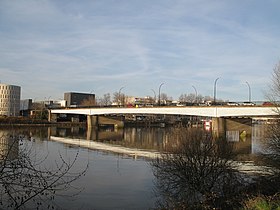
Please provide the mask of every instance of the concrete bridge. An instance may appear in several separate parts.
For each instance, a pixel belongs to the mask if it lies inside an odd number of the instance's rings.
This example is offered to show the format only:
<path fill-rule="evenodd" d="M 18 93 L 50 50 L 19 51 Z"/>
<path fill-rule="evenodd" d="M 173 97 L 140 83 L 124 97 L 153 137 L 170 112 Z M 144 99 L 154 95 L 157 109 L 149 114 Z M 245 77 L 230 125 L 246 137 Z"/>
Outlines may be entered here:
<path fill-rule="evenodd" d="M 50 109 L 51 114 L 70 114 L 93 115 L 99 115 L 122 114 L 161 114 L 182 115 L 196 116 L 215 117 L 258 117 L 275 116 L 279 115 L 276 108 L 272 107 L 251 106 L 245 107 L 246 106 L 240 107 L 218 106 L 202 107 L 196 106 L 198 107 L 161 107 L 139 108 L 77 108 L 55 109 Z"/>
<path fill-rule="evenodd" d="M 102 124 L 113 124 L 119 127 L 123 127 L 123 119 L 113 119 L 107 116 L 113 115 L 134 114 L 175 115 L 199 116 L 211 118 L 211 125 L 212 129 L 217 135 L 222 134 L 222 136 L 230 125 L 235 127 L 241 124 L 250 126 L 252 123 L 252 118 L 259 117 L 266 118 L 279 117 L 280 115 L 277 109 L 273 107 L 250 106 L 246 107 L 245 106 L 241 107 L 219 106 L 201 107 L 171 107 L 129 108 L 109 108 L 104 107 L 96 108 L 75 108 L 55 109 L 51 109 L 49 115 L 49 121 L 56 121 L 57 115 L 60 114 L 64 114 L 87 115 L 87 123 L 89 127 L 93 127 Z M 251 133 L 250 129 L 249 127 L 247 133 Z"/>

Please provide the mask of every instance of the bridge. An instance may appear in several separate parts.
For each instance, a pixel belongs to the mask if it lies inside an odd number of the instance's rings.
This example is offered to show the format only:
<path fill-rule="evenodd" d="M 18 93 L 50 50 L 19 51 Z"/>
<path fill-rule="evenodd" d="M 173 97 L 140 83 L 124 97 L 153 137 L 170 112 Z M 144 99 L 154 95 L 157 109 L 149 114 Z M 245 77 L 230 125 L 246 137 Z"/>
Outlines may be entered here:
<path fill-rule="evenodd" d="M 55 109 L 51 109 L 49 114 L 68 114 L 89 115 L 87 116 L 96 115 L 100 115 L 121 114 L 159 114 L 182 115 L 196 116 L 213 117 L 217 117 L 215 118 L 222 117 L 265 117 L 278 116 L 279 114 L 276 108 L 272 107 L 251 106 L 245 107 L 246 106 L 240 107 L 218 106 L 201 107 L 154 107 L 146 108 L 148 107 L 138 108 L 107 108 L 103 107 L 99 108 L 77 108 Z"/>
<path fill-rule="evenodd" d="M 211 118 L 211 128 L 213 132 L 216 136 L 226 136 L 226 132 L 231 128 L 239 128 L 239 132 L 241 133 L 245 131 L 246 135 L 251 135 L 252 118 L 258 117 L 265 118 L 280 118 L 280 113 L 278 109 L 274 107 L 251 106 L 243 107 L 215 106 L 205 107 L 196 107 L 172 107 L 128 108 L 115 108 L 110 107 L 90 108 L 76 108 L 54 109 L 49 110 L 49 121 L 56 121 L 58 114 L 87 115 L 87 125 L 90 130 L 93 127 L 98 127 L 99 125 L 110 124 L 116 127 L 124 127 L 124 118 L 114 119 L 110 118 L 110 115 L 139 114 L 166 115 L 178 115 L 199 116 L 204 117 Z"/>
<path fill-rule="evenodd" d="M 219 135 L 224 135 L 229 128 L 242 126 L 244 131 L 244 125 L 245 127 L 246 133 L 251 133 L 252 118 L 258 117 L 263 118 L 276 118 L 280 116 L 279 110 L 273 107 L 253 106 L 241 107 L 219 106 L 202 107 L 196 106 L 198 107 L 157 107 L 129 108 L 104 107 L 92 108 L 75 108 L 55 109 L 51 109 L 49 115 L 49 121 L 56 121 L 58 113 L 59 114 L 86 115 L 87 117 L 87 124 L 89 128 L 93 127 L 97 127 L 102 124 L 102 125 L 111 124 L 117 127 L 124 127 L 124 117 L 119 117 L 118 119 L 114 119 L 109 115 L 140 114 L 163 115 L 180 115 L 197 116 L 206 117 L 211 119 L 211 127 L 213 131 Z M 73 121 L 78 118 L 73 117 Z"/>

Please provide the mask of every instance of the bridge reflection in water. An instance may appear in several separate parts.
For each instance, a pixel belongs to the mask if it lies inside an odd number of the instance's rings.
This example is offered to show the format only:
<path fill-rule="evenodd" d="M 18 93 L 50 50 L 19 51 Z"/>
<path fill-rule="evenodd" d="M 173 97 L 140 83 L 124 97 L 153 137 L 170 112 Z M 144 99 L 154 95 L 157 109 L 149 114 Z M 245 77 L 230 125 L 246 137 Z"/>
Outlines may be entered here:
<path fill-rule="evenodd" d="M 49 139 L 51 136 L 56 137 L 62 137 L 68 139 L 77 139 L 87 141 L 92 141 L 96 142 L 103 143 L 125 147 L 144 150 L 159 151 L 164 150 L 171 143 L 175 141 L 174 136 L 174 129 L 177 129 L 178 133 L 178 128 L 169 127 L 164 128 L 154 127 L 148 128 L 142 127 L 138 127 L 119 129 L 115 129 L 111 128 L 107 129 L 91 129 L 82 127 L 62 128 L 56 127 L 52 127 L 49 131 Z M 226 133 L 226 137 L 228 141 L 232 142 L 235 146 L 236 150 L 239 154 L 252 154 L 256 153 L 263 152 L 262 145 L 262 140 L 264 139 L 265 131 L 267 126 L 263 125 L 253 124 L 249 126 L 245 124 L 241 124 L 232 128 L 227 127 Z M 179 128 L 180 129 L 187 129 L 185 128 Z"/>

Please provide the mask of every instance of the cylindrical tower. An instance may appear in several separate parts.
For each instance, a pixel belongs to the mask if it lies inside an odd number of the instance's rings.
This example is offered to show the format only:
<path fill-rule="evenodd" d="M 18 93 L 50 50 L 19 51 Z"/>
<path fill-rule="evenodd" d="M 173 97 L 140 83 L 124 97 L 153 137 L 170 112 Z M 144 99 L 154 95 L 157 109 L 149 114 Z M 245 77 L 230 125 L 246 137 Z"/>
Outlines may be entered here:
<path fill-rule="evenodd" d="M 3 84 L 0 84 L 0 115 L 11 116 L 18 116 L 20 112 L 20 103 L 21 87 L 19 86 Z"/>

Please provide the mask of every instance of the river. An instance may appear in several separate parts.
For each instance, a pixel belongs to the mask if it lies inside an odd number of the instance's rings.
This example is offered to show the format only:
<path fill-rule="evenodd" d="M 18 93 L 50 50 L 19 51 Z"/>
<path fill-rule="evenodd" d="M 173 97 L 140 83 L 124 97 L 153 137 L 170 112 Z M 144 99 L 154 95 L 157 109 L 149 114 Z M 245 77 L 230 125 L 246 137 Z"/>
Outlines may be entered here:
<path fill-rule="evenodd" d="M 111 129 L 98 130 L 81 127 L 1 127 L 0 132 L 3 156 L 3 146 L 5 142 L 9 142 L 11 136 L 18 135 L 22 137 L 21 142 L 16 150 L 19 151 L 27 147 L 32 150 L 32 159 L 36 159 L 46 167 L 55 169 L 62 161 L 75 162 L 71 169 L 71 173 L 78 174 L 86 169 L 85 173 L 70 185 L 74 185 L 67 190 L 58 192 L 55 197 L 51 202 L 57 207 L 63 209 L 150 209 L 155 207 L 155 203 L 157 196 L 154 192 L 154 184 L 155 178 L 153 175 L 150 160 L 157 156 L 161 150 L 165 149 L 170 141 L 172 141 L 172 133 L 175 128 L 128 128 L 115 130 Z M 253 125 L 251 135 L 241 135 L 240 132 L 232 131 L 227 132 L 228 141 L 233 142 L 242 157 L 243 161 L 251 160 L 251 156 L 264 152 L 262 145 L 262 141 L 265 130 L 264 125 Z M 10 158 L 15 160 L 20 152 L 16 152 L 15 156 Z"/>

